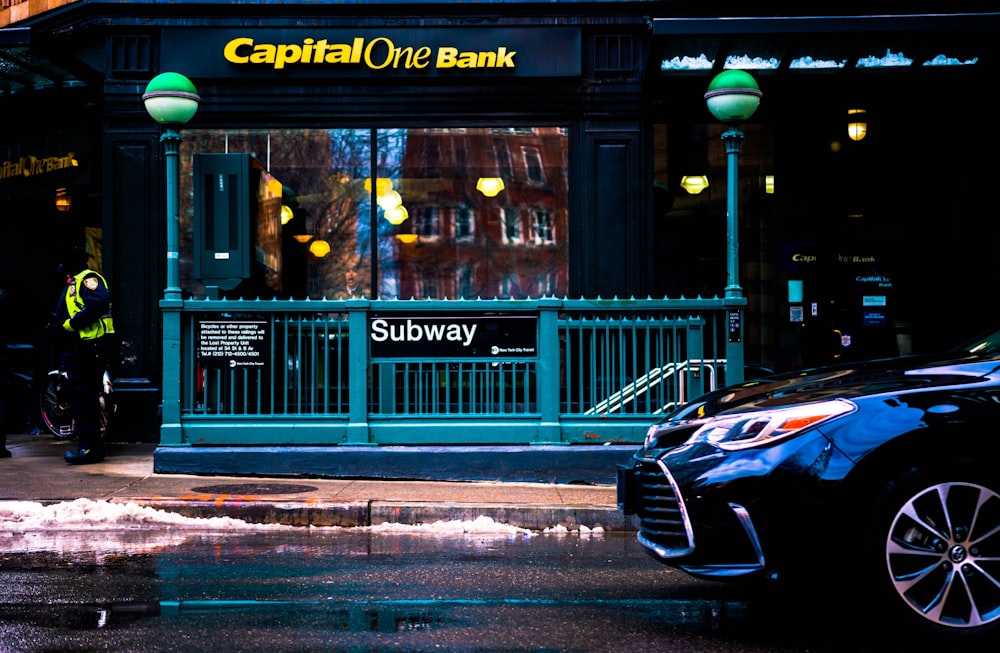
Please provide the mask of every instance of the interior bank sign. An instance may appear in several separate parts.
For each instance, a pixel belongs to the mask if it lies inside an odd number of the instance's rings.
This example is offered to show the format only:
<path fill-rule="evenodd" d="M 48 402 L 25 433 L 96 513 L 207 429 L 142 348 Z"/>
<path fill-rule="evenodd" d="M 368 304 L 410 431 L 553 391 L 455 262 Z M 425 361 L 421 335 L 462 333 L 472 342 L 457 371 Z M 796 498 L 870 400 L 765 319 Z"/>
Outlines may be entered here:
<path fill-rule="evenodd" d="M 537 315 L 486 315 L 434 314 L 386 315 L 374 314 L 369 317 L 369 344 L 372 358 L 426 358 L 431 357 L 492 359 L 537 358 Z"/>
<path fill-rule="evenodd" d="M 200 76 L 286 76 L 290 77 L 400 75 L 432 76 L 437 75 L 500 74 L 516 76 L 579 76 L 581 72 L 581 39 L 579 29 L 570 28 L 485 29 L 481 28 L 365 29 L 354 30 L 312 28 L 307 29 L 282 29 L 164 30 L 162 54 L 166 68 L 179 71 L 196 80 Z"/>

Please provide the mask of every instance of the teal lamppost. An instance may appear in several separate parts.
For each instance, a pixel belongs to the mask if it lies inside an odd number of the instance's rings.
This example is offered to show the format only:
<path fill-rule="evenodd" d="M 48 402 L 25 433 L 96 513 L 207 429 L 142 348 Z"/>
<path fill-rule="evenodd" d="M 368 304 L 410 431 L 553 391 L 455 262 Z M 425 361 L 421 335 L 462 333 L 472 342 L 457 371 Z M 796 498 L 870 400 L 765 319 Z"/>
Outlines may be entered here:
<path fill-rule="evenodd" d="M 153 119 L 164 126 L 164 131 L 160 139 L 164 146 L 166 162 L 167 244 L 167 285 L 163 299 L 181 300 L 179 265 L 179 218 L 178 159 L 179 145 L 182 139 L 178 130 L 194 116 L 198 108 L 200 98 L 193 83 L 185 76 L 175 72 L 165 72 L 154 77 L 148 84 L 142 98 L 146 110 Z"/>
<path fill-rule="evenodd" d="M 742 70 L 728 69 L 716 75 L 710 83 L 704 96 L 710 112 L 727 127 L 721 137 L 725 144 L 727 156 L 727 284 L 725 290 L 726 300 L 734 300 L 730 306 L 727 349 L 726 382 L 731 383 L 742 382 L 744 373 L 742 334 L 742 312 L 745 305 L 739 279 L 738 203 L 739 198 L 738 175 L 738 157 L 744 136 L 739 126 L 757 110 L 762 94 L 758 85 L 750 74 Z"/>
<path fill-rule="evenodd" d="M 161 445 L 178 445 L 182 443 L 180 390 L 181 384 L 181 312 L 183 305 L 179 266 L 179 213 L 178 156 L 181 139 L 179 129 L 197 113 L 200 98 L 193 83 L 185 76 L 175 72 L 165 72 L 154 77 L 148 84 L 142 98 L 146 110 L 153 119 L 164 127 L 160 140 L 164 146 L 166 169 L 167 249 L 166 272 L 167 276 L 163 299 L 160 304 L 163 316 L 162 405 Z"/>

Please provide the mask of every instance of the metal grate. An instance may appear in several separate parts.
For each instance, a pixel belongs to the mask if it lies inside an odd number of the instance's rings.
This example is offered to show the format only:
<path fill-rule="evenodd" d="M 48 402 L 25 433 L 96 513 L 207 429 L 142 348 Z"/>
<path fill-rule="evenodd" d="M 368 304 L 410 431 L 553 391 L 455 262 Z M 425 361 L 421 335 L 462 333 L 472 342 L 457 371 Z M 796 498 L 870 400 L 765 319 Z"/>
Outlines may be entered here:
<path fill-rule="evenodd" d="M 677 554 L 689 552 L 692 548 L 692 544 L 689 540 L 680 501 L 676 496 L 672 486 L 662 470 L 654 463 L 640 463 L 632 471 L 636 476 L 637 515 L 640 521 L 640 530 L 646 540 L 669 552 Z"/>

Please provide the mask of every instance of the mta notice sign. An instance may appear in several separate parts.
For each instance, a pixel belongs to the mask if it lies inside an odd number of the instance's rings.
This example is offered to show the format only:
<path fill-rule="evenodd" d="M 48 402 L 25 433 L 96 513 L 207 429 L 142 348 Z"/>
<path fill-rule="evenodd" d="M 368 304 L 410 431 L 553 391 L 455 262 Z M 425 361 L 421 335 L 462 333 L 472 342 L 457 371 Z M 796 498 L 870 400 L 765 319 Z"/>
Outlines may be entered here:
<path fill-rule="evenodd" d="M 517 359 L 537 357 L 537 315 L 413 315 L 373 315 L 369 319 L 369 337 L 370 353 L 373 358 L 412 358 L 419 357 Z"/>
<path fill-rule="evenodd" d="M 199 360 L 202 368 L 229 368 L 248 367 L 257 368 L 267 366 L 270 361 L 270 341 L 267 322 L 263 320 L 241 319 L 204 319 L 198 321 L 196 335 Z"/>

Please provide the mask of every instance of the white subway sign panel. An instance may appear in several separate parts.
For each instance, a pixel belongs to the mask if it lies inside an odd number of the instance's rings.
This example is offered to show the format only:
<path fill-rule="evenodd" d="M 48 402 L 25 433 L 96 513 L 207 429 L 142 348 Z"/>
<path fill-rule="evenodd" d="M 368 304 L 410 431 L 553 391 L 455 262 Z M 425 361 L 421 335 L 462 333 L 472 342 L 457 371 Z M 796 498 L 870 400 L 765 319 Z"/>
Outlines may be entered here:
<path fill-rule="evenodd" d="M 424 315 L 373 314 L 369 318 L 368 333 L 371 358 L 425 358 L 429 357 L 495 359 L 520 359 L 537 357 L 537 315 L 487 315 L 440 314 Z"/>

